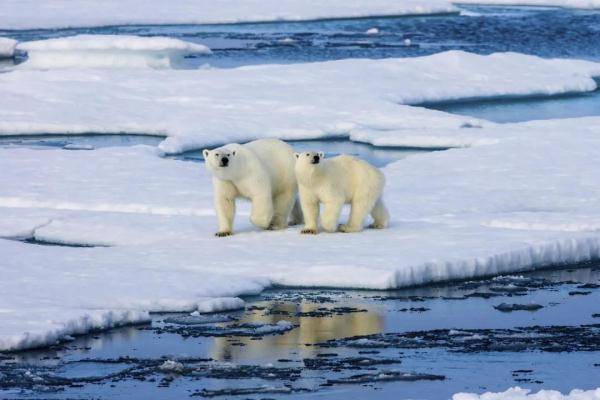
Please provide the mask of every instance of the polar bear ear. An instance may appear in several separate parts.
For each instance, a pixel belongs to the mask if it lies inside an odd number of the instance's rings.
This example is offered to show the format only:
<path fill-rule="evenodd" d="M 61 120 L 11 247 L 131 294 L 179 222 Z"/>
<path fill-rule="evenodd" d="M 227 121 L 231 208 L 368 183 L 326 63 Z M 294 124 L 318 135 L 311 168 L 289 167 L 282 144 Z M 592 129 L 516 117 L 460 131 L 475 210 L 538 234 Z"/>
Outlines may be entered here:
<path fill-rule="evenodd" d="M 318 154 L 321 159 L 324 159 L 324 152 L 319 152 Z"/>
<path fill-rule="evenodd" d="M 294 153 L 294 156 L 298 159 L 300 157 L 300 153 Z"/>
<path fill-rule="evenodd" d="M 204 149 L 203 148 L 202 153 L 205 159 L 207 159 L 210 153 L 210 150 L 206 149 Z"/>

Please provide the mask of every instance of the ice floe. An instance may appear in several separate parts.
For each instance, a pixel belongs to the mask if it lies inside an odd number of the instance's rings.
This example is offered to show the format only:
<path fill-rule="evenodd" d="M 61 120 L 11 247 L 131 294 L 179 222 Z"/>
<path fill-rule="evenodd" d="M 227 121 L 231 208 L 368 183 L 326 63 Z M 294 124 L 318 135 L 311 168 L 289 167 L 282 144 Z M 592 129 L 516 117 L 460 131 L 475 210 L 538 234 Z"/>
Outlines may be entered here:
<path fill-rule="evenodd" d="M 384 289 L 455 279 L 464 279 L 585 261 L 600 257 L 600 232 L 589 224 L 563 230 L 559 223 L 548 229 L 528 229 L 528 221 L 537 222 L 539 212 L 553 216 L 554 221 L 597 219 L 600 201 L 597 173 L 600 168 L 600 118 L 548 121 L 485 127 L 479 129 L 497 140 L 492 144 L 410 157 L 385 167 L 388 184 L 385 195 L 393 219 L 390 229 L 352 234 L 322 234 L 312 237 L 301 236 L 297 227 L 275 232 L 258 231 L 248 223 L 248 205 L 241 204 L 234 237 L 223 239 L 212 236 L 216 227 L 209 174 L 197 163 L 165 159 L 150 147 L 107 148 L 86 152 L 75 152 L 62 150 L 0 149 L 0 170 L 12 172 L 3 176 L 0 191 L 0 217 L 4 232 L 48 242 L 111 246 L 92 248 L 73 248 L 20 243 L 13 240 L 0 240 L 2 282 L 0 348 L 20 348 L 54 342 L 59 336 L 79 332 L 71 329 L 92 310 L 169 311 L 218 311 L 243 306 L 242 300 L 231 297 L 255 293 L 270 285 L 350 287 Z M 70 312 L 51 314 L 61 329 L 50 329 L 37 310 L 41 306 Z M 517 215 L 524 226 L 503 228 L 501 221 L 513 221 Z"/>
<path fill-rule="evenodd" d="M 570 393 L 566 394 L 553 390 L 543 390 L 533 393 L 530 389 L 526 389 L 518 387 L 514 387 L 502 392 L 486 392 L 482 394 L 466 393 L 458 393 L 453 395 L 452 400 L 596 400 L 600 399 L 600 388 L 593 390 L 589 390 L 573 389 Z"/>
<path fill-rule="evenodd" d="M 144 37 L 128 35 L 77 35 L 67 37 L 19 43 L 17 48 L 27 53 L 27 61 L 19 65 L 19 68 L 34 69 L 79 68 L 153 68 L 157 69 L 176 68 L 180 66 L 184 56 L 191 54 L 210 54 L 210 49 L 203 45 L 166 37 Z"/>
<path fill-rule="evenodd" d="M 0 59 L 5 58 L 10 58 L 14 56 L 14 51 L 17 44 L 16 40 L 10 38 L 0 37 Z"/>
<path fill-rule="evenodd" d="M 484 56 L 458 51 L 450 51 L 426 57 L 376 60 L 347 60 L 302 64 L 250 66 L 227 70 L 215 69 L 190 71 L 150 70 L 106 70 L 14 71 L 0 76 L 0 83 L 6 96 L 0 97 L 0 134 L 97 133 L 140 133 L 169 136 L 159 147 L 166 153 L 176 153 L 209 145 L 267 137 L 297 139 L 342 136 L 379 145 L 402 145 L 424 147 L 458 147 L 494 141 L 479 128 L 485 123 L 474 119 L 406 105 L 429 102 L 496 97 L 544 96 L 590 91 L 597 88 L 593 76 L 600 76 L 600 63 L 561 59 L 549 60 L 513 53 L 501 53 Z"/>
<path fill-rule="evenodd" d="M 49 0 L 42 3 L 35 0 L 5 0 L 0 3 L 0 26 L 4 29 L 24 29 L 107 26 L 124 25 L 214 24 L 250 22 L 295 21 L 342 18 L 357 18 L 375 16 L 392 16 L 436 14 L 457 12 L 457 8 L 446 0 L 404 0 L 400 2 L 389 0 L 356 0 L 350 3 L 342 0 L 330 0 L 326 2 L 315 0 L 174 0 L 167 3 L 155 0 L 150 1 L 138 0 L 105 0 L 101 2 L 91 2 L 83 0 Z"/>

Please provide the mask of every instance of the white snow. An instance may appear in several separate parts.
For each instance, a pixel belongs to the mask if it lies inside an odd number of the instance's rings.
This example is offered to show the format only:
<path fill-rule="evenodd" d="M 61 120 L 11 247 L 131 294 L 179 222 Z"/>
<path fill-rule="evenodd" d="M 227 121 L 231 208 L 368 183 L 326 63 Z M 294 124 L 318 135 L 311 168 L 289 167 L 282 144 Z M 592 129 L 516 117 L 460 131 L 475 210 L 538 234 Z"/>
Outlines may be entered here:
<path fill-rule="evenodd" d="M 493 5 L 506 5 L 529 6 L 544 6 L 568 8 L 589 9 L 600 9 L 600 0 L 459 0 L 453 3 L 460 4 L 470 4 Z"/>
<path fill-rule="evenodd" d="M 243 307 L 242 295 L 255 294 L 271 284 L 385 289 L 455 279 L 466 279 L 584 261 L 600 257 L 600 185 L 600 117 L 500 125 L 399 104 L 465 97 L 527 95 L 584 91 L 596 88 L 591 76 L 600 74 L 598 64 L 583 61 L 549 60 L 513 54 L 478 56 L 458 51 L 405 60 L 355 60 L 301 65 L 248 67 L 231 70 L 176 71 L 120 70 L 14 71 L 0 75 L 0 84 L 12 100 L 0 99 L 0 119 L 2 132 L 147 132 L 170 135 L 161 148 L 176 151 L 212 143 L 271 136 L 302 138 L 342 134 L 385 145 L 412 143 L 427 145 L 443 143 L 467 147 L 405 158 L 385 168 L 388 184 L 384 195 L 392 216 L 390 229 L 350 234 L 299 235 L 299 227 L 273 232 L 257 231 L 248 221 L 248 204 L 240 204 L 234 237 L 216 238 L 210 174 L 197 163 L 162 158 L 160 150 L 146 146 L 75 151 L 59 149 L 0 148 L 0 154 L 0 183 L 0 276 L 0 349 L 19 349 L 48 344 L 88 330 L 147 320 L 149 311 L 211 312 Z M 44 246 L 9 240 L 18 238 L 75 245 L 100 245 L 93 248 Z"/>
<path fill-rule="evenodd" d="M 486 124 L 471 118 L 402 105 L 464 98 L 538 96 L 589 91 L 597 88 L 592 76 L 600 76 L 600 64 L 586 61 L 556 59 L 552 60 L 512 53 L 501 53 L 484 56 L 457 51 L 450 51 L 426 57 L 376 60 L 346 60 L 303 64 L 250 66 L 227 70 L 216 69 L 188 71 L 154 70 L 102 70 L 16 71 L 0 75 L 0 85 L 7 96 L 0 97 L 0 134 L 95 133 L 142 133 L 169 136 L 159 147 L 166 153 L 175 153 L 214 144 L 268 137 L 293 139 L 344 136 L 381 145 L 402 145 L 426 147 L 460 147 L 491 141 L 481 129 L 460 127 Z"/>
<path fill-rule="evenodd" d="M 183 372 L 185 368 L 183 364 L 179 362 L 172 360 L 167 360 L 157 368 L 161 371 L 165 373 L 179 373 Z"/>
<path fill-rule="evenodd" d="M 354 0 L 350 2 L 339 0 L 322 1 L 318 0 L 172 0 L 168 2 L 153 0 L 109 0 L 97 1 L 75 0 L 46 0 L 42 2 L 35 0 L 3 0 L 0 4 L 0 26 L 4 29 L 19 29 L 83 27 L 123 25 L 190 24 L 213 24 L 251 22 L 296 21 L 341 18 L 356 18 L 376 16 L 393 16 L 449 13 L 458 11 L 450 2 L 443 0 Z"/>
<path fill-rule="evenodd" d="M 562 394 L 561 392 L 553 390 L 541 390 L 535 393 L 531 393 L 531 390 L 518 387 L 514 387 L 502 392 L 487 392 L 480 395 L 472 393 L 458 393 L 453 395 L 452 400 L 600 400 L 600 388 L 593 390 L 589 390 L 573 389 L 569 394 Z"/>
<path fill-rule="evenodd" d="M 0 191 L 0 217 L 5 231 L 21 237 L 29 231 L 32 237 L 51 242 L 113 246 L 92 248 L 49 247 L 0 239 L 0 252 L 3 256 L 0 307 L 0 348 L 22 348 L 55 341 L 62 334 L 73 334 L 71 327 L 93 310 L 170 311 L 217 311 L 244 306 L 242 300 L 231 297 L 255 293 L 272 284 L 384 289 L 455 279 L 467 279 L 600 258 L 600 232 L 595 225 L 561 226 L 557 221 L 600 219 L 600 189 L 596 173 L 600 168 L 600 118 L 486 126 L 480 129 L 497 141 L 491 144 L 410 157 L 390 165 L 384 170 L 389 181 L 385 196 L 392 215 L 391 229 L 353 234 L 322 234 L 312 237 L 301 236 L 297 227 L 277 232 L 258 231 L 248 223 L 248 204 L 241 204 L 234 237 L 223 239 L 213 237 L 216 223 L 212 205 L 210 176 L 200 164 L 161 158 L 153 149 L 144 146 L 77 152 L 61 150 L 0 149 L 0 170 L 13 172 L 3 176 Z M 39 305 L 51 310 L 57 324 L 65 324 L 59 329 L 49 329 Z M 538 212 L 556 222 L 550 229 L 530 229 L 539 219 Z M 498 227 L 504 220 L 509 225 L 518 216 L 521 227 Z M 30 342 L 24 332 L 37 332 Z"/>
<path fill-rule="evenodd" d="M 10 38 L 0 37 L 0 59 L 5 58 L 10 58 L 14 56 L 14 51 L 17 44 L 16 40 Z"/>
<path fill-rule="evenodd" d="M 19 68 L 36 69 L 71 68 L 152 68 L 161 69 L 178 67 L 185 55 L 202 53 L 207 54 L 211 52 L 207 46 L 167 37 L 144 37 L 128 35 L 77 35 L 66 37 L 19 43 L 17 49 L 27 52 L 27 61 L 19 65 Z"/>

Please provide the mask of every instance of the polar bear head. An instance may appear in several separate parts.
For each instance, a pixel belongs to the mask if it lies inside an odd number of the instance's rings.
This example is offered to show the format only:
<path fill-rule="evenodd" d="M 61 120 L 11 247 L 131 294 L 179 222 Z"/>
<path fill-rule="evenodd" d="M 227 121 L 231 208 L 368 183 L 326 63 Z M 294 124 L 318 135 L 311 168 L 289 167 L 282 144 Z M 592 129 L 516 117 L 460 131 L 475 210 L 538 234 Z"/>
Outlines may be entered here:
<path fill-rule="evenodd" d="M 243 174 L 245 167 L 243 161 L 241 144 L 229 144 L 212 150 L 206 149 L 202 151 L 205 161 L 206 168 L 210 171 L 217 177 L 224 180 L 234 180 Z"/>
<path fill-rule="evenodd" d="M 296 161 L 296 166 L 314 166 L 319 165 L 324 158 L 324 153 L 322 152 L 309 151 L 307 152 L 299 153 L 295 153 Z"/>

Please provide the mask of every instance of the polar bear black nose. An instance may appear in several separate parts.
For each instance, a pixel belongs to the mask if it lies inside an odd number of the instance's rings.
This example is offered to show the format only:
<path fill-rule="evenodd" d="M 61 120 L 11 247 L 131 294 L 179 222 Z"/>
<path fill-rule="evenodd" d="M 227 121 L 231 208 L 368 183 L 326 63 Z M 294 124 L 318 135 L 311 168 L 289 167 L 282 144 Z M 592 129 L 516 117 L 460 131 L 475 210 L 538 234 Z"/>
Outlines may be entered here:
<path fill-rule="evenodd" d="M 221 160 L 221 165 L 223 166 L 227 166 L 229 161 L 228 157 L 223 157 Z"/>
<path fill-rule="evenodd" d="M 313 158 L 312 163 L 315 164 L 319 163 L 320 159 L 319 155 L 317 155 L 313 156 Z"/>

